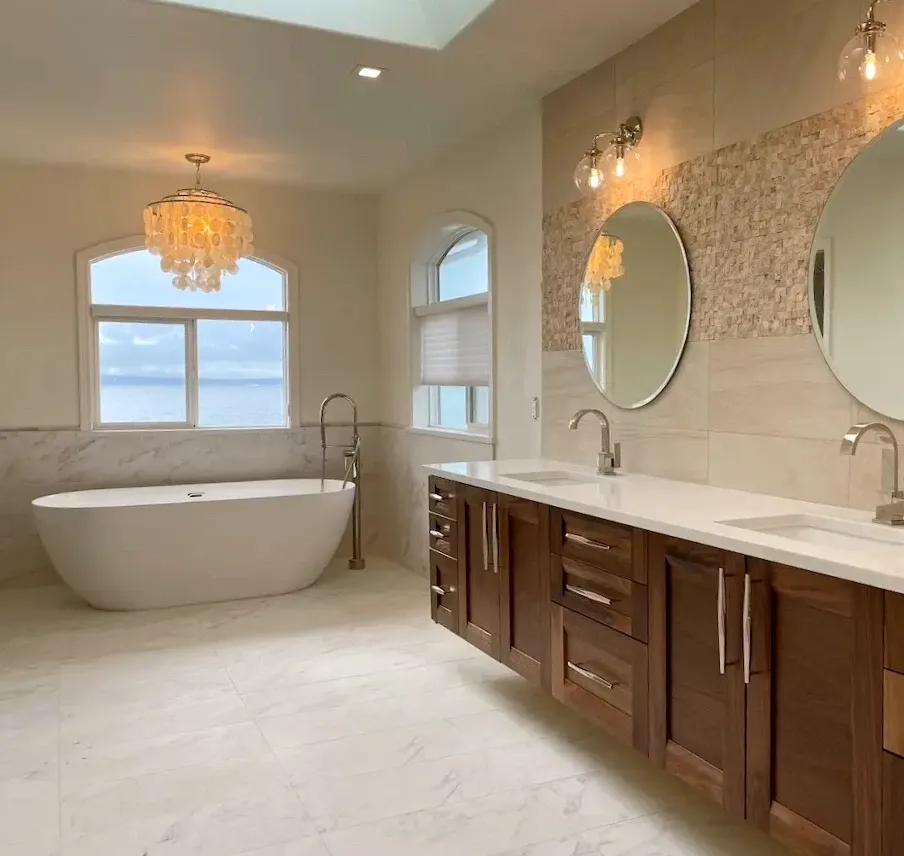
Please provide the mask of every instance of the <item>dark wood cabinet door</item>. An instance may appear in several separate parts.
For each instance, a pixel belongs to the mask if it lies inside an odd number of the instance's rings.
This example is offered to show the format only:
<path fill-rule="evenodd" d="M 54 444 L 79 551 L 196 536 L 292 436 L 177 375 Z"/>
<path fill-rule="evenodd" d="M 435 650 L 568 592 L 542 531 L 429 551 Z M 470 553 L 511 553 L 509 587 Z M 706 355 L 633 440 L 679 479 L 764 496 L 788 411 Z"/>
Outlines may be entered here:
<path fill-rule="evenodd" d="M 459 610 L 460 634 L 473 645 L 496 659 L 500 659 L 500 583 L 498 563 L 498 550 L 499 546 L 498 519 L 493 517 L 497 497 L 495 493 L 465 485 L 458 485 L 458 520 Z"/>
<path fill-rule="evenodd" d="M 748 689 L 748 740 L 747 817 L 791 849 L 807 856 L 873 856 L 881 852 L 883 760 L 882 754 L 883 592 L 853 583 L 752 558 L 748 560 L 750 615 L 750 681 Z"/>
<path fill-rule="evenodd" d="M 429 553 L 429 564 L 431 599 L 431 615 L 434 621 L 457 634 L 460 630 L 459 605 L 458 589 L 459 585 L 459 571 L 457 563 L 446 555 L 431 549 Z"/>
<path fill-rule="evenodd" d="M 660 535 L 651 535 L 649 542 L 648 595 L 649 602 L 650 758 L 703 792 L 735 816 L 745 816 L 745 688 L 741 657 L 744 567 L 742 556 Z"/>
<path fill-rule="evenodd" d="M 537 686 L 549 687 L 550 624 L 549 507 L 499 494 L 495 512 L 498 516 L 499 537 L 500 627 L 501 661 Z"/>

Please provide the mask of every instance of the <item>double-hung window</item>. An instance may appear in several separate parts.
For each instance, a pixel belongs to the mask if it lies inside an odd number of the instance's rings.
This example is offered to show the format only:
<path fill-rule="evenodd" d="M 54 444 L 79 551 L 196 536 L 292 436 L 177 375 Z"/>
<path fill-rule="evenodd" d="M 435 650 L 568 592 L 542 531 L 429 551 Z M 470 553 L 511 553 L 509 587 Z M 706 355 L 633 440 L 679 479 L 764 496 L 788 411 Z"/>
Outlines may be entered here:
<path fill-rule="evenodd" d="M 173 286 L 172 275 L 161 272 L 159 260 L 143 249 L 126 249 L 80 259 L 82 398 L 84 428 L 225 428 L 286 427 L 290 425 L 289 313 L 290 281 L 286 270 L 258 259 L 241 259 L 238 274 L 224 276 L 221 291 L 211 293 L 180 291 Z"/>
<path fill-rule="evenodd" d="M 452 241 L 428 268 L 427 303 L 414 307 L 419 333 L 419 363 L 422 407 L 415 406 L 415 424 L 425 427 L 488 435 L 490 426 L 491 334 L 489 307 L 490 279 L 489 243 L 487 234 L 477 229 L 468 228 L 456 231 Z"/>

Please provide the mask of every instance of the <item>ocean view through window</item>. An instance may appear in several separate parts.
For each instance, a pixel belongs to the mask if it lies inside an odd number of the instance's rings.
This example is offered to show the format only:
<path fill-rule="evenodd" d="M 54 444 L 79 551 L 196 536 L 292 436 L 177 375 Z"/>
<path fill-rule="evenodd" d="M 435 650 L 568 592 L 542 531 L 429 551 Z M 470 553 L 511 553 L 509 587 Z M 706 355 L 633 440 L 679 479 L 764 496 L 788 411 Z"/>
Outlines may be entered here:
<path fill-rule="evenodd" d="M 209 293 L 176 290 L 153 256 L 143 249 L 129 249 L 98 256 L 87 263 L 83 361 L 90 373 L 84 380 L 91 428 L 234 428 L 285 427 L 289 425 L 289 311 L 287 271 L 259 259 L 241 259 L 238 274 L 224 276 L 221 291 Z"/>

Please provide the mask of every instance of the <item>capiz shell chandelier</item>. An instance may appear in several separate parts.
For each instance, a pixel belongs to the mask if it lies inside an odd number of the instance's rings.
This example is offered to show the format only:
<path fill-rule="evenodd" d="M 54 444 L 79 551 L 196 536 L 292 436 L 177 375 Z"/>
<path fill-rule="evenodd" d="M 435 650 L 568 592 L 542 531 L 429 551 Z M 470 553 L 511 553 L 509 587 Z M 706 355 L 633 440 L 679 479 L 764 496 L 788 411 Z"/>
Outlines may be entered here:
<path fill-rule="evenodd" d="M 595 243 L 588 262 L 585 286 L 593 295 L 610 291 L 612 280 L 624 275 L 625 271 L 622 260 L 624 245 L 621 239 L 606 235 L 601 235 Z"/>
<path fill-rule="evenodd" d="M 144 212 L 146 247 L 153 254 L 161 256 L 161 270 L 174 274 L 173 285 L 180 290 L 211 292 L 220 291 L 222 273 L 236 274 L 238 270 L 238 260 L 253 253 L 252 221 L 248 213 L 219 194 L 201 187 L 200 167 L 210 161 L 210 155 L 191 153 L 184 157 L 197 168 L 195 187 L 183 189 L 147 206 Z"/>

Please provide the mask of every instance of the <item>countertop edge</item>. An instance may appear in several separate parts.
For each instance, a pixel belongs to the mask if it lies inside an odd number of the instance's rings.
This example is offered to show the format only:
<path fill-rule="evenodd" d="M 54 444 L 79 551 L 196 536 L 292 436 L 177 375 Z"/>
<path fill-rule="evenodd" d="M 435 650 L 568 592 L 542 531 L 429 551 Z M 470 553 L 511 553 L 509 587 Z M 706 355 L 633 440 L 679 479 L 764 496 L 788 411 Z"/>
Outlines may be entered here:
<path fill-rule="evenodd" d="M 573 512 L 741 554 L 893 592 L 904 594 L 904 568 L 900 575 L 865 565 L 856 565 L 795 549 L 789 539 L 753 532 L 759 538 L 745 537 L 743 529 L 735 529 L 714 520 L 711 525 L 725 530 L 715 532 L 640 514 L 600 507 L 536 488 L 512 479 L 501 480 L 480 477 L 447 469 L 458 464 L 426 464 L 421 467 L 428 473 L 448 480 L 498 492 Z M 803 501 L 765 495 L 755 495 L 801 506 L 801 513 L 825 514 L 825 507 Z M 542 458 L 544 467 L 580 471 L 580 467 Z M 837 516 L 850 518 L 855 510 L 837 507 Z M 709 486 L 664 479 L 658 481 L 702 488 Z M 523 463 L 535 467 L 542 462 L 534 459 Z M 485 464 L 511 462 L 481 462 Z"/>

